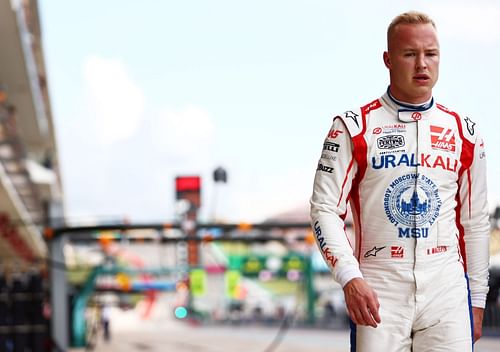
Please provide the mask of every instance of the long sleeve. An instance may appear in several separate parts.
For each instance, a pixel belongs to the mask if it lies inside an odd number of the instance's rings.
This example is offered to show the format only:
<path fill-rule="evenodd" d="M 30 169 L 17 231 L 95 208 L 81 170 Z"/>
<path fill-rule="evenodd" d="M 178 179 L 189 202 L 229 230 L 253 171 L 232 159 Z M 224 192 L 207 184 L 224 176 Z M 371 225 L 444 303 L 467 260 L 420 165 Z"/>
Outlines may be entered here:
<path fill-rule="evenodd" d="M 315 233 L 315 239 L 325 261 L 333 274 L 334 278 L 342 287 L 353 278 L 362 277 L 359 266 L 346 233 L 344 220 L 347 212 L 347 201 L 357 167 L 356 162 L 353 157 L 353 144 L 348 131 L 341 118 L 335 117 L 328 135 L 324 141 L 322 154 L 316 171 L 312 196 L 310 200 L 312 225 Z"/>
<path fill-rule="evenodd" d="M 465 243 L 465 253 L 466 267 L 469 280 L 472 306 L 477 307 L 484 307 L 488 290 L 489 241 L 490 230 L 489 219 L 489 211 L 487 201 L 486 170 L 486 162 L 483 139 L 476 132 L 476 136 L 471 153 L 472 157 L 470 168 L 463 173 L 459 182 L 459 193 L 461 207 L 460 212 L 460 222 L 463 227 L 463 236 Z"/>

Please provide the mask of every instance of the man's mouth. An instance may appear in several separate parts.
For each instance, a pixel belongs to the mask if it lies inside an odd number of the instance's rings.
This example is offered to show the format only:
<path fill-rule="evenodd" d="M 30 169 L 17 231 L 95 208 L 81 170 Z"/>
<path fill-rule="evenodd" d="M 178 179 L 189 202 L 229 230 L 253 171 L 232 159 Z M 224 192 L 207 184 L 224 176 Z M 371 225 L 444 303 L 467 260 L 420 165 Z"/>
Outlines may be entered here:
<path fill-rule="evenodd" d="M 421 82 L 425 82 L 429 80 L 431 78 L 428 75 L 424 74 L 418 74 L 413 77 L 413 78 L 418 81 Z"/>

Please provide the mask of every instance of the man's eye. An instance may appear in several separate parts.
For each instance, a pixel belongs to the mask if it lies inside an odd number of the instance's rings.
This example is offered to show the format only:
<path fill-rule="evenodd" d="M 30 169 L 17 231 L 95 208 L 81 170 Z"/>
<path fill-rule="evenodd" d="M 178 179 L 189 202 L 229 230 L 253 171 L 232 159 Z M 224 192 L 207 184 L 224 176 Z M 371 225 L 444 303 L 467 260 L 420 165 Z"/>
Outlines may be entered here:
<path fill-rule="evenodd" d="M 415 56 L 415 53 L 405 53 L 404 56 L 406 57 L 410 57 Z"/>

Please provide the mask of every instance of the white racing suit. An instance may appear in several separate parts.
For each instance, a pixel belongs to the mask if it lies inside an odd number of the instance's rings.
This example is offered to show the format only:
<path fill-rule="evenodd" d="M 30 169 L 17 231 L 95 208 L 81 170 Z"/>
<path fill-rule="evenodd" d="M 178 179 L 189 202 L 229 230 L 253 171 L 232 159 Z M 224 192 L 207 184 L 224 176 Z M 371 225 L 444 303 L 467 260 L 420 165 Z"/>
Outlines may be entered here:
<path fill-rule="evenodd" d="M 472 321 L 471 306 L 484 308 L 488 287 L 489 231 L 484 144 L 473 121 L 431 101 L 424 105 L 414 106 L 397 102 L 388 92 L 380 98 L 362 107 L 334 117 L 332 126 L 324 142 L 322 154 L 317 168 L 311 200 L 311 216 L 316 242 L 336 281 L 343 286 L 353 278 L 362 277 L 377 293 L 380 305 L 381 322 L 377 328 L 351 325 L 351 351 L 384 351 L 448 351 L 472 351 Z M 352 211 L 355 239 L 350 239 L 346 232 L 345 223 L 348 202 Z"/>

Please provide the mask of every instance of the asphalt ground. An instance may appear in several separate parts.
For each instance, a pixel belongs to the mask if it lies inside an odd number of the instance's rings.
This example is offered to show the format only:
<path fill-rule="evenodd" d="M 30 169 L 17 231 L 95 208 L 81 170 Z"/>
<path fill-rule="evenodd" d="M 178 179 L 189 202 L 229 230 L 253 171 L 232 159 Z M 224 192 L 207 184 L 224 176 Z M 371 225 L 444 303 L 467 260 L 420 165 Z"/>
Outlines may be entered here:
<path fill-rule="evenodd" d="M 184 352 L 309 352 L 325 351 L 332 352 L 349 352 L 349 332 L 345 330 L 334 330 L 301 328 L 292 326 L 283 330 L 278 325 L 268 326 L 244 325 L 222 325 L 216 326 L 198 325 L 169 318 L 165 316 L 151 318 L 147 320 L 141 319 L 139 315 L 134 312 L 125 313 L 117 311 L 112 316 L 110 341 L 104 341 L 101 333 L 98 337 L 94 351 L 99 352 L 138 351 L 163 352 L 167 351 Z M 484 337 L 475 345 L 475 352 L 500 352 L 500 337 Z"/>

